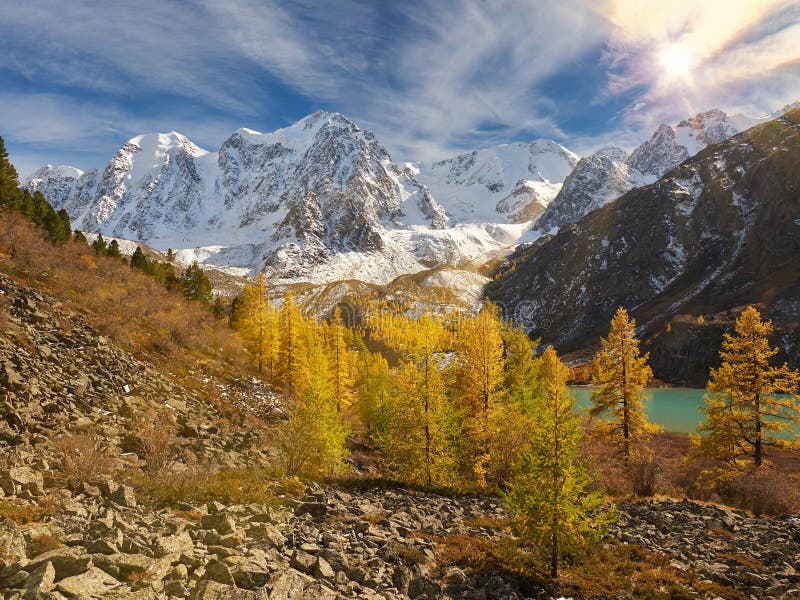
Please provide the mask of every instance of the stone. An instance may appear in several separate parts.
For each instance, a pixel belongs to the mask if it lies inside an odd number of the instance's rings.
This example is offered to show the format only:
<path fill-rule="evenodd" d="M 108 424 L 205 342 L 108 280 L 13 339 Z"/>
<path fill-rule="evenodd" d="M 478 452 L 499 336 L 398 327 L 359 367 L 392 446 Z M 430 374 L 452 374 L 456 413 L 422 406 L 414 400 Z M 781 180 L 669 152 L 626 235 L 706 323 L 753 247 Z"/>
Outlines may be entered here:
<path fill-rule="evenodd" d="M 301 550 L 295 550 L 292 555 L 290 562 L 290 566 L 304 573 L 313 573 L 314 570 L 317 564 L 317 560 L 315 556 Z"/>
<path fill-rule="evenodd" d="M 321 557 L 317 557 L 316 565 L 314 569 L 314 575 L 318 578 L 329 580 L 333 580 L 335 577 L 335 573 L 332 567 L 325 559 Z"/>
<path fill-rule="evenodd" d="M 211 580 L 204 580 L 199 582 L 190 595 L 191 600 L 266 600 L 267 597 L 263 591 L 261 593 L 253 591 L 237 589 L 235 586 L 222 584 Z"/>
<path fill-rule="evenodd" d="M 236 527 L 235 523 L 231 517 L 225 514 L 217 513 L 209 514 L 203 516 L 201 523 L 203 529 L 213 530 L 222 535 L 227 535 L 236 531 Z"/>
<path fill-rule="evenodd" d="M 270 585 L 269 600 L 300 600 L 304 598 L 304 591 L 307 581 L 301 574 L 295 571 L 289 570 L 281 573 L 275 581 Z"/>
<path fill-rule="evenodd" d="M 129 486 L 123 485 L 118 487 L 115 491 L 111 493 L 108 497 L 112 502 L 124 507 L 134 507 L 137 505 L 134 491 Z"/>
<path fill-rule="evenodd" d="M 227 585 L 235 585 L 235 581 L 229 567 L 221 561 L 213 560 L 206 565 L 204 579 Z"/>
<path fill-rule="evenodd" d="M 130 581 L 136 579 L 140 579 L 154 567 L 155 563 L 154 559 L 140 554 L 120 554 L 115 557 L 114 562 L 119 571 L 119 578 L 125 581 Z"/>
<path fill-rule="evenodd" d="M 165 582 L 162 590 L 164 594 L 170 597 L 185 598 L 190 594 L 184 582 L 177 580 L 173 580 Z"/>
<path fill-rule="evenodd" d="M 425 595 L 430 598 L 438 596 L 441 592 L 441 588 L 439 584 L 427 576 L 418 576 L 410 581 L 407 594 L 412 599 Z"/>
<path fill-rule="evenodd" d="M 81 574 L 91 569 L 93 565 L 92 557 L 84 553 L 82 549 L 78 547 L 62 547 L 40 554 L 29 563 L 26 567 L 27 572 L 31 572 L 40 566 L 51 561 L 55 571 L 55 581 L 59 581 L 65 578 L 76 576 Z"/>
<path fill-rule="evenodd" d="M 86 542 L 84 546 L 89 554 L 99 554 L 110 555 L 119 553 L 119 549 L 112 543 L 104 539 L 94 539 Z"/>
<path fill-rule="evenodd" d="M 327 505 L 322 502 L 301 502 L 294 511 L 297 516 L 308 514 L 315 518 L 321 518 L 327 514 Z"/>
<path fill-rule="evenodd" d="M 106 596 L 121 587 L 122 584 L 103 571 L 93 566 L 92 568 L 81 574 L 65 578 L 56 584 L 56 590 L 70 597 L 89 598 Z"/>
<path fill-rule="evenodd" d="M 26 600 L 32 600 L 36 598 L 41 594 L 49 592 L 54 588 L 56 574 L 52 563 L 46 562 L 38 567 L 30 573 L 25 583 L 25 591 L 22 597 Z"/>

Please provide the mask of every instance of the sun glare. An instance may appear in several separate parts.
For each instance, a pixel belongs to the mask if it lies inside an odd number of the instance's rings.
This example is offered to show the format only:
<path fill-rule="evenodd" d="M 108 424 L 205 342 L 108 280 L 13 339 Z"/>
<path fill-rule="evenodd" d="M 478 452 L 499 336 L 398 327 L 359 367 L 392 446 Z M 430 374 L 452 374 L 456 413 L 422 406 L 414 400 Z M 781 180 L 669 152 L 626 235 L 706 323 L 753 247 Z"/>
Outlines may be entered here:
<path fill-rule="evenodd" d="M 688 79 L 690 75 L 693 61 L 693 57 L 686 46 L 682 44 L 670 44 L 663 47 L 659 53 L 659 60 L 663 69 L 665 74 L 671 79 Z"/>

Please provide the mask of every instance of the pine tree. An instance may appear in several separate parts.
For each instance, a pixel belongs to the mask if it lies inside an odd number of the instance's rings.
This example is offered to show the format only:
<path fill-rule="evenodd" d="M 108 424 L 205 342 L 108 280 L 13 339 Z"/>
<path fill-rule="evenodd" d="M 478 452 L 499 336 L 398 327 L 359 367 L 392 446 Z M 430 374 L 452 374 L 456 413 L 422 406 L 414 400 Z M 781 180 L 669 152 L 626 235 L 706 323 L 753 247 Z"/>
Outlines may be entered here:
<path fill-rule="evenodd" d="M 358 417 L 365 427 L 369 436 L 373 439 L 386 431 L 386 407 L 389 401 L 390 387 L 390 371 L 388 362 L 384 356 L 379 353 L 371 353 L 364 347 L 359 350 L 359 365 L 356 383 L 356 406 Z"/>
<path fill-rule="evenodd" d="M 168 248 L 167 252 L 166 253 L 166 260 L 168 264 L 172 264 L 175 262 L 176 256 L 174 252 L 171 248 Z"/>
<path fill-rule="evenodd" d="M 289 477 L 302 473 L 313 476 L 331 476 L 343 468 L 343 462 L 347 454 L 345 442 L 350 431 L 337 410 L 325 377 L 323 368 L 310 373 L 307 381 L 301 393 L 296 393 L 285 398 L 287 414 L 285 421 L 279 424 L 277 437 L 279 448 L 283 456 L 285 472 Z"/>
<path fill-rule="evenodd" d="M 491 457 L 491 445 L 493 434 L 497 434 L 497 429 L 493 427 L 491 417 L 495 412 L 495 403 L 500 400 L 502 394 L 504 345 L 501 333 L 502 325 L 496 307 L 488 303 L 475 317 L 462 321 L 458 328 L 456 344 L 456 358 L 458 366 L 455 374 L 458 384 L 459 396 L 463 404 L 460 408 L 467 416 L 471 433 L 461 453 L 465 452 L 471 456 L 462 456 L 462 462 L 469 461 L 479 485 L 485 485 Z"/>
<path fill-rule="evenodd" d="M 599 491 L 591 491 L 592 480 L 578 456 L 582 430 L 574 399 L 569 396 L 566 386 L 569 370 L 560 360 L 552 347 L 548 347 L 541 357 L 540 368 L 542 382 L 541 393 L 537 403 L 537 418 L 530 429 L 531 449 L 524 457 L 504 497 L 514 516 L 514 525 L 522 538 L 547 550 L 551 577 L 558 578 L 558 568 L 563 549 L 573 547 L 596 537 L 600 532 L 598 527 L 608 520 L 609 513 L 595 513 L 604 501 Z"/>
<path fill-rule="evenodd" d="M 98 235 L 94 242 L 92 242 L 92 247 L 97 255 L 103 256 L 107 254 L 107 246 L 106 242 L 103 237 L 102 234 L 98 234 Z"/>
<path fill-rule="evenodd" d="M 592 365 L 591 383 L 599 387 L 592 395 L 593 404 L 592 415 L 607 415 L 607 420 L 601 422 L 601 427 L 610 439 L 621 446 L 626 463 L 630 458 L 633 445 L 654 428 L 648 424 L 644 408 L 643 391 L 652 378 L 652 369 L 647 365 L 649 354 L 640 355 L 639 342 L 635 335 L 635 320 L 629 317 L 626 310 L 620 306 L 611 322 L 608 338 L 601 338 L 601 350 L 595 355 Z"/>
<path fill-rule="evenodd" d="M 87 244 L 87 240 L 85 236 L 82 231 L 76 230 L 73 233 L 73 241 L 77 243 L 83 244 Z"/>
<path fill-rule="evenodd" d="M 135 250 L 131 256 L 130 266 L 133 268 L 139 269 L 146 272 L 148 270 L 149 262 L 147 258 L 144 254 L 140 247 L 137 246 Z"/>
<path fill-rule="evenodd" d="M 341 413 L 351 405 L 353 400 L 353 374 L 350 352 L 345 341 L 346 331 L 341 318 L 341 310 L 337 307 L 334 312 L 331 322 L 325 329 L 326 344 L 329 357 L 330 371 L 332 379 L 331 384 L 334 396 L 336 400 L 337 410 Z"/>
<path fill-rule="evenodd" d="M 20 195 L 19 188 L 18 174 L 16 170 L 9 160 L 9 156 L 4 144 L 2 137 L 0 137 L 0 206 L 15 207 Z"/>
<path fill-rule="evenodd" d="M 112 258 L 119 259 L 122 257 L 120 249 L 117 240 L 112 240 L 108 247 L 108 253 L 107 251 L 108 256 Z"/>
<path fill-rule="evenodd" d="M 734 334 L 725 334 L 720 354 L 721 366 L 711 370 L 703 411 L 706 419 L 698 430 L 706 435 L 703 444 L 709 454 L 734 464 L 742 457 L 752 460 L 756 467 L 762 466 L 764 458 L 764 447 L 778 444 L 777 434 L 788 430 L 800 421 L 800 403 L 797 394 L 800 387 L 800 371 L 788 369 L 787 363 L 777 368 L 770 365 L 770 360 L 779 350 L 770 346 L 768 338 L 774 329 L 771 321 L 762 321 L 759 311 L 754 306 L 748 306 L 737 319 Z"/>
<path fill-rule="evenodd" d="M 278 363 L 276 371 L 277 380 L 286 395 L 290 397 L 302 394 L 309 380 L 309 351 L 308 344 L 310 339 L 305 320 L 291 295 L 286 295 L 280 314 L 280 339 L 278 357 Z"/>
<path fill-rule="evenodd" d="M 210 281 L 196 260 L 184 271 L 181 280 L 181 285 L 183 294 L 186 298 L 200 302 L 207 305 L 211 305 L 213 287 Z"/>

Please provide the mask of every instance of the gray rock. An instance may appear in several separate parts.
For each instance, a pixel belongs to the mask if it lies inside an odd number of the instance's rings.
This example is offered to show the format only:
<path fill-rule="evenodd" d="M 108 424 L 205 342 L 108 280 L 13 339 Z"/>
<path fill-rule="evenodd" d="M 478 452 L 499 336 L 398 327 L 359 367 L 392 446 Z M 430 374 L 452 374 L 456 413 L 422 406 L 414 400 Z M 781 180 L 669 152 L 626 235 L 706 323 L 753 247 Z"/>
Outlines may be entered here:
<path fill-rule="evenodd" d="M 84 553 L 83 549 L 77 547 L 73 548 L 67 547 L 62 547 L 40 554 L 35 558 L 25 567 L 28 572 L 32 572 L 45 563 L 50 562 L 54 568 L 55 572 L 55 581 L 59 581 L 65 578 L 79 575 L 91 569 L 93 564 L 92 557 Z"/>
<path fill-rule="evenodd" d="M 203 515 L 202 522 L 203 529 L 213 530 L 222 535 L 230 534 L 236 532 L 236 527 L 235 523 L 231 517 L 225 514 L 217 513 L 212 514 Z"/>

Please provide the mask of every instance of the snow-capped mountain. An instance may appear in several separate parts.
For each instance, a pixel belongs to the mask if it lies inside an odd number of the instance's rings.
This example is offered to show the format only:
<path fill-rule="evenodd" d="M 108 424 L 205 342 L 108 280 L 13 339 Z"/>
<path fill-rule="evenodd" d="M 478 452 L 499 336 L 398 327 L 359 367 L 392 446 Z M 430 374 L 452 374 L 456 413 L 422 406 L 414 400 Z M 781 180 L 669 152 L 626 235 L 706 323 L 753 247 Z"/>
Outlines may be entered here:
<path fill-rule="evenodd" d="M 418 178 L 431 192 L 454 223 L 481 223 L 498 222 L 521 223 L 534 220 L 558 193 L 565 179 L 577 164 L 579 157 L 553 140 L 536 140 L 531 142 L 519 142 L 471 152 L 429 164 L 420 163 L 417 167 Z"/>
<path fill-rule="evenodd" d="M 67 208 L 76 228 L 146 243 L 157 249 L 174 248 L 180 258 L 252 273 L 265 268 L 274 277 L 318 281 L 352 278 L 383 284 L 400 275 L 442 265 L 457 265 L 513 244 L 523 231 L 520 225 L 460 224 L 448 228 L 448 216 L 424 185 L 419 182 L 413 168 L 395 163 L 375 136 L 338 113 L 317 112 L 286 128 L 265 134 L 242 128 L 232 134 L 216 152 L 205 151 L 179 133 L 139 135 L 126 142 L 99 175 L 68 168 L 45 167 L 26 183 L 29 190 L 42 190 L 57 208 Z"/>
<path fill-rule="evenodd" d="M 158 250 L 175 249 L 180 260 L 197 261 L 247 275 L 265 269 L 272 278 L 323 283 L 347 278 L 384 284 L 399 276 L 441 266 L 457 266 L 507 253 L 521 242 L 530 241 L 572 223 L 635 187 L 649 184 L 707 145 L 755 124 L 758 120 L 711 110 L 673 126 L 661 125 L 651 138 L 629 155 L 617 148 L 606 148 L 582 159 L 553 140 L 514 143 L 467 153 L 431 164 L 395 162 L 374 135 L 338 113 L 317 112 L 284 129 L 266 134 L 243 128 L 235 132 L 214 152 L 204 150 L 179 133 L 138 135 L 125 143 L 101 172 L 44 166 L 27 181 L 29 191 L 41 190 L 56 208 L 65 208 L 78 229 L 143 242 Z"/>
<path fill-rule="evenodd" d="M 30 191 L 39 191 L 58 209 L 65 208 L 72 218 L 76 215 L 82 215 L 91 203 L 97 188 L 97 171 L 93 169 L 85 172 L 70 166 L 56 166 L 46 165 L 33 173 L 27 181 L 26 185 Z"/>
<path fill-rule="evenodd" d="M 559 192 L 537 222 L 535 230 L 525 239 L 534 239 L 540 235 L 557 231 L 562 227 L 576 222 L 584 216 L 632 189 L 653 183 L 665 174 L 710 144 L 720 142 L 738 133 L 786 112 L 792 106 L 787 106 L 776 114 L 760 119 L 753 118 L 738 114 L 730 116 L 718 109 L 710 110 L 683 121 L 675 126 L 664 124 L 660 125 L 649 140 L 644 142 L 629 155 L 619 148 L 606 148 L 580 161 Z"/>

